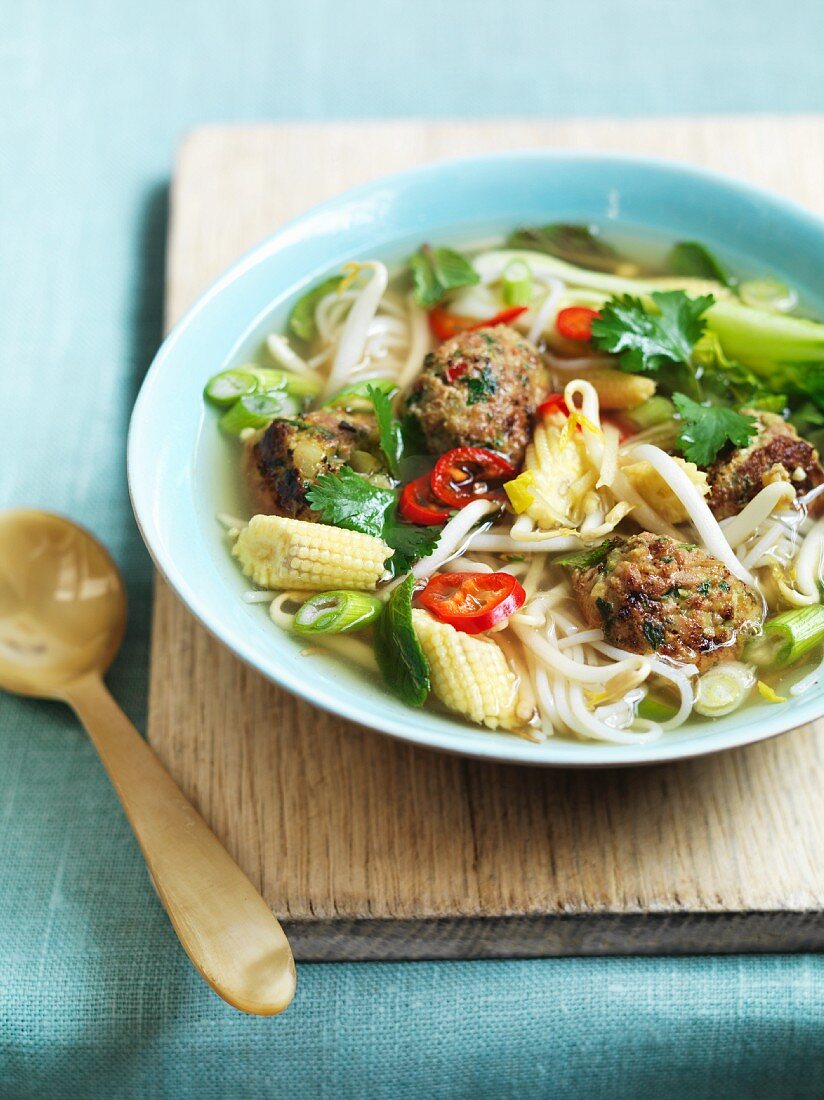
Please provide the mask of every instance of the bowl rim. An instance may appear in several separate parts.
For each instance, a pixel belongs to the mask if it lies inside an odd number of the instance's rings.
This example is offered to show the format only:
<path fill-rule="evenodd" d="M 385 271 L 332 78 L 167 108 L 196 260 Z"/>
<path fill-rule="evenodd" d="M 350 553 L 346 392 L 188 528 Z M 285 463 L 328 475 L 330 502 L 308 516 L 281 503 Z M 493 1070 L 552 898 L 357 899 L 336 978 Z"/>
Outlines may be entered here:
<path fill-rule="evenodd" d="M 208 633 L 266 679 L 326 712 L 418 747 L 496 763 L 578 769 L 653 765 L 693 759 L 767 740 L 824 716 L 824 692 L 796 702 L 796 710 L 803 710 L 805 716 L 788 720 L 788 711 L 759 716 L 759 723 L 736 730 L 722 730 L 686 744 L 664 739 L 638 746 L 562 739 L 580 749 L 581 759 L 550 759 L 535 754 L 536 744 L 513 736 L 504 753 L 494 736 L 484 745 L 482 727 L 469 729 L 482 735 L 470 746 L 452 742 L 440 731 L 425 732 L 387 714 L 379 715 L 368 706 L 358 709 L 323 688 L 314 688 L 307 678 L 278 668 L 243 638 L 227 631 L 205 597 L 199 598 L 164 545 L 141 468 L 145 454 L 143 448 L 153 386 L 183 337 L 218 295 L 280 249 L 285 239 L 309 219 L 371 197 L 384 188 L 424 184 L 445 170 L 478 171 L 503 162 L 601 162 L 618 167 L 670 174 L 683 182 L 691 178 L 724 190 L 730 197 L 762 203 L 785 218 L 803 221 L 824 235 L 824 219 L 800 203 L 729 174 L 672 158 L 593 149 L 523 148 L 468 156 L 443 158 L 394 173 L 377 176 L 304 209 L 241 254 L 188 307 L 166 335 L 143 378 L 130 420 L 127 439 L 127 477 L 130 499 L 138 529 L 158 573 Z M 586 760 L 587 753 L 597 746 L 601 759 Z"/>

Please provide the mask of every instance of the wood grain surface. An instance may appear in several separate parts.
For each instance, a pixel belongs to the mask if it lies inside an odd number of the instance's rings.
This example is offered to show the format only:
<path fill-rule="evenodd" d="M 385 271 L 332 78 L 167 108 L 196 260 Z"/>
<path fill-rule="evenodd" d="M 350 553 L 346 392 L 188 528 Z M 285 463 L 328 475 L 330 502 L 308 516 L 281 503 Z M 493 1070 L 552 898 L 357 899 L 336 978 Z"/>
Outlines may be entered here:
<path fill-rule="evenodd" d="M 822 726 L 805 728 L 751 748 L 675 765 L 590 773 L 519 768 L 470 761 L 408 747 L 320 712 L 275 688 L 233 657 L 200 628 L 161 581 L 157 583 L 154 619 L 149 738 L 163 760 L 286 925 L 298 959 L 406 958 L 703 951 L 798 950 L 824 946 L 824 816 L 822 812 Z M 182 145 L 174 179 L 168 262 L 167 321 L 172 323 L 222 268 L 271 230 L 309 205 L 370 177 L 434 159 L 497 149 L 558 146 L 658 154 L 707 165 L 776 189 L 824 212 L 824 118 L 552 122 L 302 124 L 198 129 Z"/>

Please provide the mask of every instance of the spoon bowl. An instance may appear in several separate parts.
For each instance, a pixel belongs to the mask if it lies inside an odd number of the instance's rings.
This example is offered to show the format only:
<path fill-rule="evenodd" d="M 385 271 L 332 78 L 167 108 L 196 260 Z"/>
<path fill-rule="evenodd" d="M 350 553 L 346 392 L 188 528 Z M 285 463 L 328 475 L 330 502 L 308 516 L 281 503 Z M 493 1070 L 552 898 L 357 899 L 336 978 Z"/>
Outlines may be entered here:
<path fill-rule="evenodd" d="M 293 957 L 284 932 L 260 894 L 218 840 L 111 697 L 102 680 L 120 645 L 126 622 L 126 599 L 122 579 L 111 557 L 89 532 L 60 516 L 28 509 L 0 513 L 0 687 L 15 693 L 68 702 L 86 728 L 113 783 L 142 850 L 158 894 L 189 957 L 209 985 L 227 1002 L 244 1012 L 270 1016 L 286 1009 L 294 996 L 296 980 Z"/>
<path fill-rule="evenodd" d="M 0 687 L 18 694 L 62 698 L 61 687 L 92 671 L 105 672 L 117 652 L 124 633 L 126 614 L 125 592 L 117 567 L 107 551 L 85 530 L 61 516 L 29 510 L 17 510 L 0 514 Z"/>

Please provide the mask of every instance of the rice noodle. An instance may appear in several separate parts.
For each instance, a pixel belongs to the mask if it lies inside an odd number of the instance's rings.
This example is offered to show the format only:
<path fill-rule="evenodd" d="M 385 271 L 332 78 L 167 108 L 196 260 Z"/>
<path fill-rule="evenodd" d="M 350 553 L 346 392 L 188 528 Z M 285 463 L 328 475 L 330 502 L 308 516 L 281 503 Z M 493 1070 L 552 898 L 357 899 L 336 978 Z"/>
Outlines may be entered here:
<path fill-rule="evenodd" d="M 762 488 L 752 500 L 736 515 L 720 524 L 723 534 L 730 546 L 734 548 L 746 541 L 781 502 L 795 502 L 795 490 L 789 482 L 779 481 Z"/>
<path fill-rule="evenodd" d="M 292 349 L 291 345 L 286 337 L 276 333 L 271 333 L 266 340 L 267 348 L 270 354 L 282 368 L 304 377 L 315 379 L 317 374 L 310 364 L 301 357 Z"/>
<path fill-rule="evenodd" d="M 407 300 L 409 337 L 409 348 L 405 362 L 397 378 L 397 383 L 402 391 L 410 385 L 421 369 L 424 356 L 429 347 L 430 337 L 427 315 L 415 302 L 411 293 Z"/>
<path fill-rule="evenodd" d="M 412 567 L 411 572 L 416 579 L 427 577 L 437 570 L 447 560 L 457 554 L 462 547 L 466 549 L 473 542 L 468 537 L 474 525 L 490 513 L 498 510 L 499 505 L 491 501 L 481 499 L 472 502 L 457 513 L 444 527 L 434 551 L 426 557 L 421 559 Z"/>
<path fill-rule="evenodd" d="M 632 449 L 632 456 L 640 461 L 647 461 L 661 476 L 681 502 L 706 550 L 723 563 L 732 574 L 745 583 L 757 589 L 757 582 L 736 556 L 706 502 L 697 490 L 682 467 L 661 449 L 650 444 L 643 444 Z"/>
<path fill-rule="evenodd" d="M 535 344 L 557 313 L 559 303 L 565 291 L 565 284 L 557 278 L 546 279 L 547 293 L 541 305 L 536 312 L 528 330 L 528 339 Z"/>
<path fill-rule="evenodd" d="M 325 390 L 326 395 L 336 392 L 346 381 L 349 374 L 362 360 L 366 344 L 369 327 L 374 318 L 388 283 L 388 273 L 385 265 L 377 261 L 370 261 L 361 266 L 371 269 L 372 276 L 354 300 L 342 329 L 331 371 L 327 379 Z"/>

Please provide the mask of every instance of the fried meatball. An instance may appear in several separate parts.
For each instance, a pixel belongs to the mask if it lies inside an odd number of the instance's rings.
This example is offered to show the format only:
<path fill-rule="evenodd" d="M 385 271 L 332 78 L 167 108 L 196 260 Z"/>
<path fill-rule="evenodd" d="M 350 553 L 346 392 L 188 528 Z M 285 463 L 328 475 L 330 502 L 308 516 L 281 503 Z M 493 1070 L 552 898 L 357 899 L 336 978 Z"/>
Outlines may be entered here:
<path fill-rule="evenodd" d="M 252 504 L 256 512 L 316 521 L 318 514 L 309 507 L 306 493 L 321 474 L 336 471 L 350 460 L 353 452 L 358 449 L 368 449 L 374 442 L 376 430 L 374 417 L 364 413 L 348 413 L 326 409 L 308 413 L 300 419 L 276 419 L 261 433 L 249 440 L 245 450 L 246 477 Z"/>
<path fill-rule="evenodd" d="M 776 480 L 788 480 L 795 488 L 798 497 L 824 482 L 824 472 L 820 464 L 818 453 L 812 444 L 798 436 L 793 426 L 776 414 L 749 410 L 741 410 L 758 419 L 758 434 L 748 446 L 736 449 L 710 466 L 706 471 L 711 490 L 707 502 L 718 520 L 737 514 L 767 484 Z"/>
<path fill-rule="evenodd" d="M 588 568 L 572 570 L 571 584 L 589 627 L 602 627 L 606 640 L 619 648 L 697 665 L 701 672 L 721 661 L 739 658 L 747 637 L 757 632 L 764 614 L 760 595 L 732 575 L 722 563 L 698 547 L 646 532 L 614 541 L 602 561 Z"/>
<path fill-rule="evenodd" d="M 549 387 L 547 372 L 535 347 L 511 327 L 501 325 L 459 334 L 443 343 L 425 358 L 423 371 L 414 384 L 407 399 L 407 410 L 418 418 L 430 453 L 442 453 L 456 447 L 478 445 L 501 453 L 518 466 L 522 463 L 530 433 L 531 419 L 537 406 L 547 395 Z"/>

